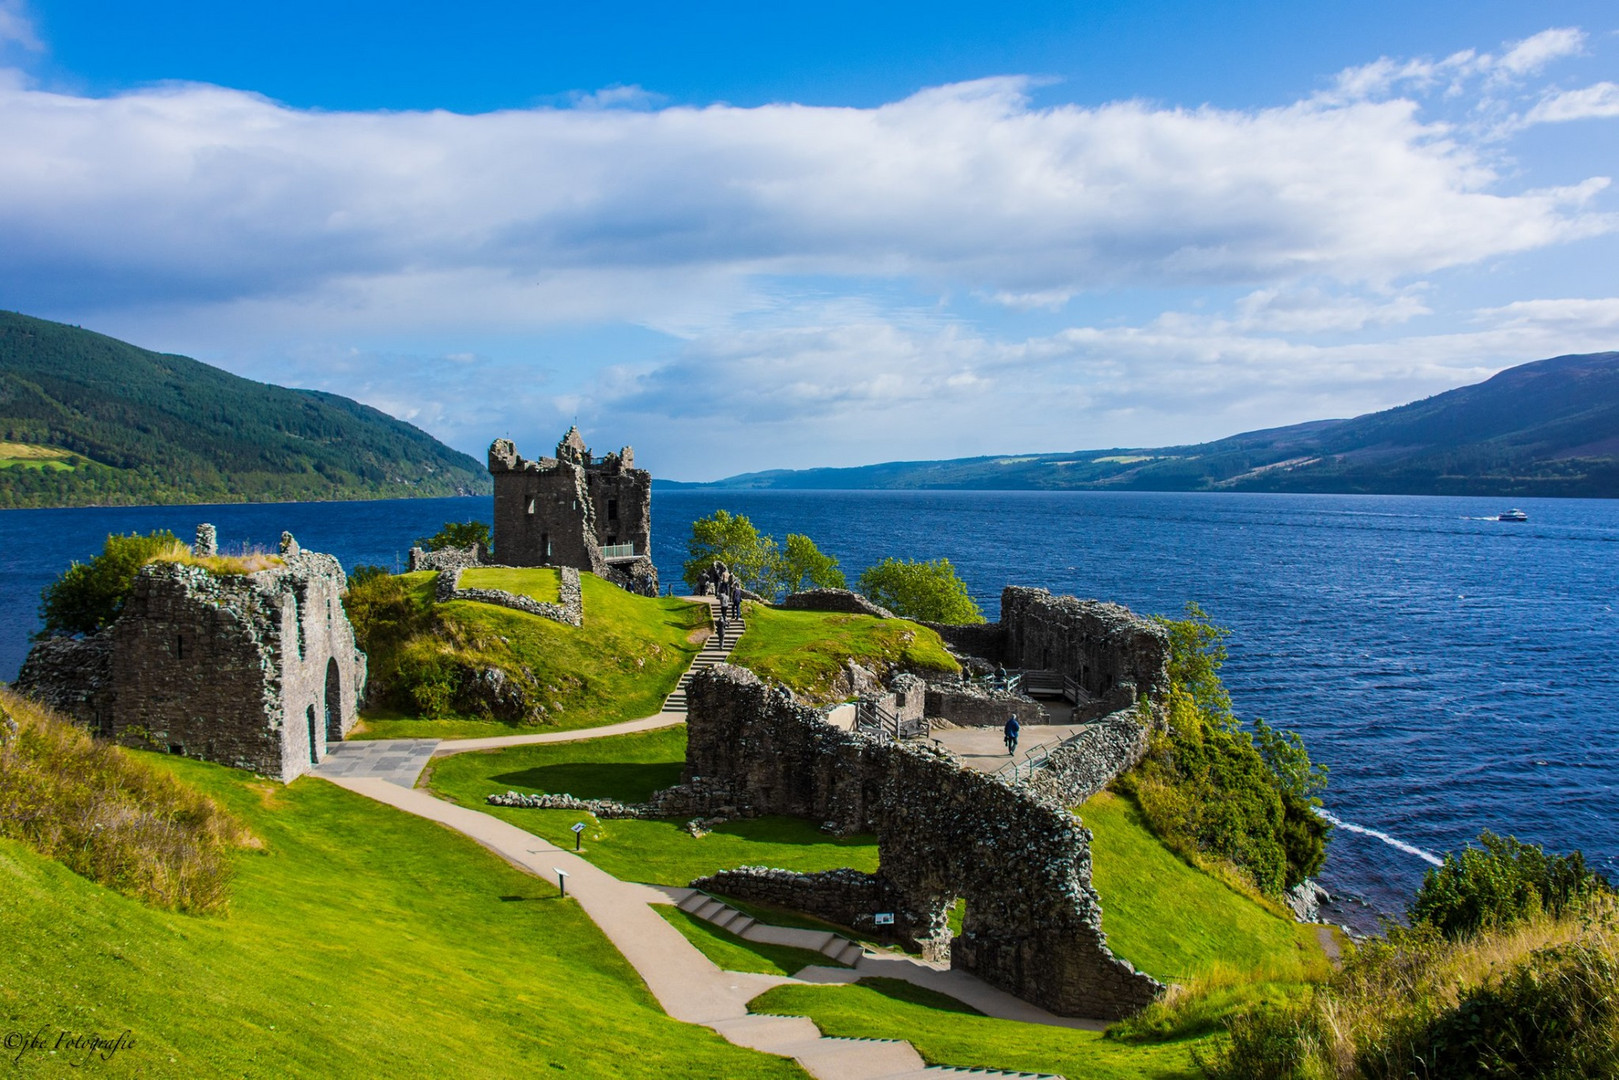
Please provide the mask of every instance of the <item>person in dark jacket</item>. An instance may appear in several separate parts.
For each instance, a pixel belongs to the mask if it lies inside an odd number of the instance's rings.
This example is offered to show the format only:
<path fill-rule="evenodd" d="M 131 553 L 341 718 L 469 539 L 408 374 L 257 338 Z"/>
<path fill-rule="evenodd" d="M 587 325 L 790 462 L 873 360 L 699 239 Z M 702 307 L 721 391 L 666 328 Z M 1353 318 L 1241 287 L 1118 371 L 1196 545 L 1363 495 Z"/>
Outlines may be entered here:
<path fill-rule="evenodd" d="M 1020 731 L 1020 726 L 1017 714 L 1013 713 L 1005 725 L 1004 736 L 1008 754 L 1011 755 L 1015 753 Z"/>

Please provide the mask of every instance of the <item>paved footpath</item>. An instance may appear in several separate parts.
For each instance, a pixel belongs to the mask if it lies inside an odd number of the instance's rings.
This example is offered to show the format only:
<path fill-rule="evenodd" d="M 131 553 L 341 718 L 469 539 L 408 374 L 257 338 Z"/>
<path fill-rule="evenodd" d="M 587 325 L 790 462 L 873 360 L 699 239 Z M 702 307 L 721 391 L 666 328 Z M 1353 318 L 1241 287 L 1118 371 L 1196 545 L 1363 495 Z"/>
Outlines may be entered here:
<path fill-rule="evenodd" d="M 736 1045 L 797 1060 L 816 1080 L 933 1080 L 961 1073 L 947 1068 L 928 1068 L 911 1045 L 902 1041 L 828 1038 L 807 1018 L 750 1014 L 746 1003 L 772 986 L 799 981 L 785 977 L 729 972 L 719 969 L 651 906 L 670 903 L 670 896 L 653 887 L 621 881 L 576 855 L 490 815 L 442 801 L 425 792 L 370 777 L 328 777 L 341 787 L 462 832 L 515 865 L 557 884 L 559 870 L 566 876 L 566 889 L 642 977 L 666 1013 L 677 1020 L 709 1027 Z M 1023 1076 L 979 1070 L 978 1076 Z"/>

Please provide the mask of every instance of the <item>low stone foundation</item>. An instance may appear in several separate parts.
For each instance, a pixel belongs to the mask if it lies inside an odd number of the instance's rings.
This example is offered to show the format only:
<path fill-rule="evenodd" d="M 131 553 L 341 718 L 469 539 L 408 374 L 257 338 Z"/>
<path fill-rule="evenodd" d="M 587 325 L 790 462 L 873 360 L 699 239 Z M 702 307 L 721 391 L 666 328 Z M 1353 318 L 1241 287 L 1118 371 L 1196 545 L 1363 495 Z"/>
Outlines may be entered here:
<path fill-rule="evenodd" d="M 454 601 L 471 601 L 506 607 L 575 627 L 582 626 L 583 605 L 580 572 L 572 567 L 559 567 L 559 603 L 553 604 L 503 590 L 485 589 L 460 589 L 459 582 L 465 566 L 441 571 L 435 583 L 435 599 L 439 604 Z"/>
<path fill-rule="evenodd" d="M 893 613 L 857 593 L 843 589 L 812 589 L 791 594 L 775 605 L 780 610 L 804 610 L 868 615 L 885 619 L 896 618 Z"/>

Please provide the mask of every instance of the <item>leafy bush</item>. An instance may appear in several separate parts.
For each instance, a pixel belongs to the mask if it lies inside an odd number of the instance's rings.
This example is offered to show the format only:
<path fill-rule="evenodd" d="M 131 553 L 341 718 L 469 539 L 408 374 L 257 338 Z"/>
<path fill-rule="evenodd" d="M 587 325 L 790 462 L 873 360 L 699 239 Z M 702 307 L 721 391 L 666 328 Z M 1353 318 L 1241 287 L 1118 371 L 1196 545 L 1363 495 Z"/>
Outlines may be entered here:
<path fill-rule="evenodd" d="M 94 740 L 67 720 L 10 693 L 0 691 L 0 834 L 24 843 L 82 875 L 119 892 L 161 907 L 198 912 L 221 909 L 228 900 L 233 848 L 250 839 L 240 825 L 210 799 L 116 746 Z"/>
<path fill-rule="evenodd" d="M 1265 895 L 1275 897 L 1320 869 L 1330 826 L 1316 814 L 1317 794 L 1326 784 L 1326 769 L 1310 762 L 1300 737 L 1256 721 L 1254 735 L 1242 729 L 1218 673 L 1226 657 L 1225 640 L 1229 632 L 1212 624 L 1196 604 L 1189 604 L 1186 619 L 1160 621 L 1170 635 L 1170 688 L 1162 704 L 1169 723 L 1151 735 L 1148 753 L 1139 766 L 1119 779 L 1118 785 L 1135 796 L 1154 832 L 1182 855 L 1203 865 L 1227 863 Z"/>
<path fill-rule="evenodd" d="M 965 584 L 947 559 L 928 561 L 902 560 L 890 557 L 864 571 L 859 578 L 857 590 L 872 601 L 906 618 L 949 624 L 983 623 L 985 619 L 982 612 L 970 597 Z"/>
<path fill-rule="evenodd" d="M 132 588 L 136 574 L 143 565 L 180 543 L 170 531 L 164 530 L 146 534 L 108 535 L 101 554 L 86 563 L 75 562 L 42 591 L 40 614 L 44 626 L 35 637 L 95 634 L 117 619 Z"/>
<path fill-rule="evenodd" d="M 1460 853 L 1448 853 L 1441 867 L 1429 870 L 1408 912 L 1413 922 L 1429 923 L 1448 938 L 1462 938 L 1489 926 L 1506 925 L 1544 911 L 1557 915 L 1594 892 L 1611 890 L 1606 879 L 1586 866 L 1581 852 L 1548 856 L 1541 848 L 1483 830 L 1479 839 L 1482 848 L 1467 847 Z"/>
<path fill-rule="evenodd" d="M 463 548 L 481 545 L 487 550 L 492 550 L 491 532 L 488 524 L 481 521 L 469 520 L 465 522 L 446 522 L 437 533 L 430 537 L 418 538 L 415 542 L 416 546 L 429 550 L 440 550 L 448 548 Z"/>

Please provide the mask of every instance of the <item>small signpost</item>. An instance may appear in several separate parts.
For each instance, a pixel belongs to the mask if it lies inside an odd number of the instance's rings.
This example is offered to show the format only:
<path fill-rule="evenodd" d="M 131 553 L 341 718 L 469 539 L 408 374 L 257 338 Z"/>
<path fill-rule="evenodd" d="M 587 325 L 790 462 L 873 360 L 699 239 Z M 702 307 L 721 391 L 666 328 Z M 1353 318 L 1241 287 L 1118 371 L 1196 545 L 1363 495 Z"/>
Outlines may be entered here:
<path fill-rule="evenodd" d="M 554 872 L 557 876 L 559 888 L 559 897 L 566 897 L 566 892 L 565 883 L 568 873 L 560 869 L 553 867 Z"/>
<path fill-rule="evenodd" d="M 586 823 L 580 822 L 572 826 L 572 830 L 575 835 L 576 841 L 576 852 L 580 850 L 580 845 L 582 833 L 586 827 Z"/>
<path fill-rule="evenodd" d="M 894 913 L 889 912 L 884 913 L 875 913 L 874 918 L 874 923 L 879 926 L 888 925 L 893 925 L 895 921 Z"/>

